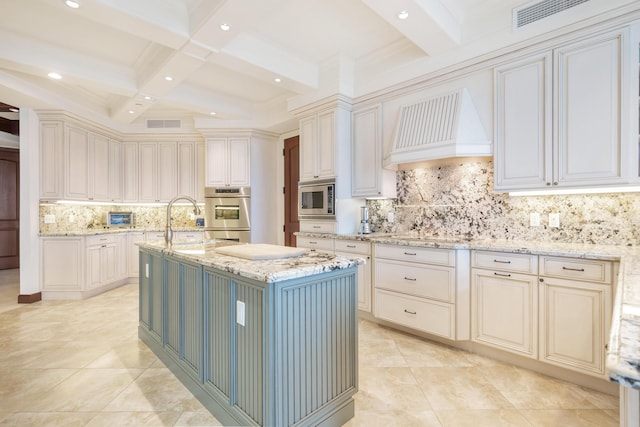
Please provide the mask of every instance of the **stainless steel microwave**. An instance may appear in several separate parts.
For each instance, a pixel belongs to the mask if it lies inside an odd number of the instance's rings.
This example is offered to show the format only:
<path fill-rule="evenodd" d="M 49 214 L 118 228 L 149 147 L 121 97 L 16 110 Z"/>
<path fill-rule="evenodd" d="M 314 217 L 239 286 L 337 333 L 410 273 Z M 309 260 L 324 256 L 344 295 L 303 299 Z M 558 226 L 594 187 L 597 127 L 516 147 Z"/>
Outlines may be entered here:
<path fill-rule="evenodd" d="M 300 219 L 311 218 L 335 218 L 335 180 L 324 180 L 322 181 L 300 182 L 298 188 L 298 215 Z"/>

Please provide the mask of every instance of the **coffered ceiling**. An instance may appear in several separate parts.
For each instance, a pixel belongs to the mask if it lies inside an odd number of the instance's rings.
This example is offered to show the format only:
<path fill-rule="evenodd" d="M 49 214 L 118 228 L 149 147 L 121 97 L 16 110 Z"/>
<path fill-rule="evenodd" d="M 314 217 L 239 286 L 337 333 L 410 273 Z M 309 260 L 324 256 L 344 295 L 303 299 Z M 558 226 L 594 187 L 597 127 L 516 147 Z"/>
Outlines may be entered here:
<path fill-rule="evenodd" d="M 0 100 L 21 107 L 63 109 L 122 129 L 141 126 L 145 118 L 178 118 L 207 127 L 252 127 L 284 132 L 297 126 L 291 107 L 339 93 L 355 98 L 440 68 L 570 23 L 639 3 L 626 0 L 591 0 L 555 17 L 549 22 L 515 33 L 512 28 L 512 8 L 531 2 L 519 0 L 113 0 L 78 0 L 80 8 L 69 8 L 63 0 L 1 0 L 0 23 Z M 58 81 L 47 76 L 50 71 L 61 75 Z M 400 11 L 408 12 L 407 20 L 397 18 Z"/>

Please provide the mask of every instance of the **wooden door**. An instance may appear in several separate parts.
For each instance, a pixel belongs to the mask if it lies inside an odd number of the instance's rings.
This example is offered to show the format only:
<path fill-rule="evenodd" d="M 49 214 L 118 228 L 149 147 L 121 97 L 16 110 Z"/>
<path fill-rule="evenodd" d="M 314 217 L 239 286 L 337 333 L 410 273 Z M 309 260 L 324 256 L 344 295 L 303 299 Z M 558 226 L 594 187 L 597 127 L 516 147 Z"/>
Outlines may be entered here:
<path fill-rule="evenodd" d="M 0 148 L 0 269 L 19 268 L 19 150 L 7 149 Z"/>
<path fill-rule="evenodd" d="M 284 196 L 285 204 L 284 209 L 285 213 L 284 232 L 284 242 L 286 246 L 296 247 L 296 236 L 293 234 L 299 230 L 298 209 L 298 193 L 297 189 L 299 178 L 299 157 L 300 153 L 299 136 L 295 136 L 284 140 Z"/>

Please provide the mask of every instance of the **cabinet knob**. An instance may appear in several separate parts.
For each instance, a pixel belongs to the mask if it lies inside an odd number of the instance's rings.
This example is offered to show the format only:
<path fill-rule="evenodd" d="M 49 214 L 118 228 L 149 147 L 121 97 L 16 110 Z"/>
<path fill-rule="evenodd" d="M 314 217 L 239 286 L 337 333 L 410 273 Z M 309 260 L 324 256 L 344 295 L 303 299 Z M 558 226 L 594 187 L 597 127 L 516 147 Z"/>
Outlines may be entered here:
<path fill-rule="evenodd" d="M 553 184 L 554 186 L 559 184 L 557 183 L 559 182 L 554 182 Z"/>
<path fill-rule="evenodd" d="M 547 186 L 551 186 L 551 183 L 549 182 L 546 183 Z"/>

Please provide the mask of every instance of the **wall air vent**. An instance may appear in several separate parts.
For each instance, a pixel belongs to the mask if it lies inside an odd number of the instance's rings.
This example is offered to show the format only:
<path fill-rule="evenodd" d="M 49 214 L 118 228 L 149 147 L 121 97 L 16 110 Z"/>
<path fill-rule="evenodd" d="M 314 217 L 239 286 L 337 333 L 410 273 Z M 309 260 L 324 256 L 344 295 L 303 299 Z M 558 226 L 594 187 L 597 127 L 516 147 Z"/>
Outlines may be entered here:
<path fill-rule="evenodd" d="M 590 0 L 545 0 L 532 3 L 529 3 L 513 10 L 514 30 L 535 22 L 589 1 Z"/>
<path fill-rule="evenodd" d="M 181 128 L 181 120 L 177 119 L 171 119 L 167 120 L 159 119 L 147 119 L 146 122 L 146 127 L 149 129 L 165 129 L 169 128 L 174 129 Z"/>

